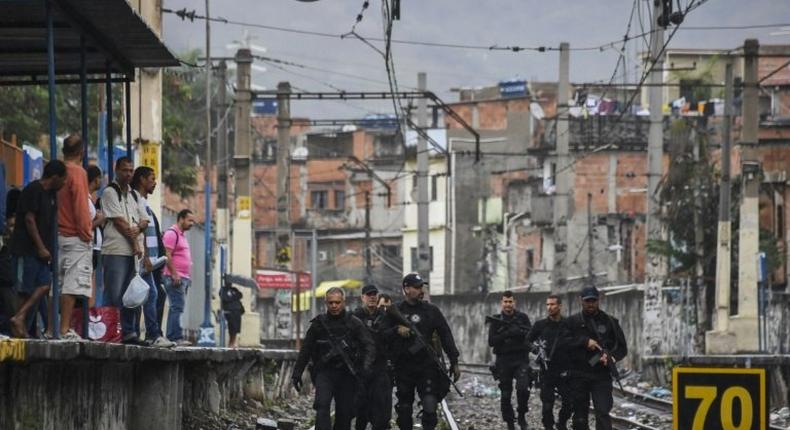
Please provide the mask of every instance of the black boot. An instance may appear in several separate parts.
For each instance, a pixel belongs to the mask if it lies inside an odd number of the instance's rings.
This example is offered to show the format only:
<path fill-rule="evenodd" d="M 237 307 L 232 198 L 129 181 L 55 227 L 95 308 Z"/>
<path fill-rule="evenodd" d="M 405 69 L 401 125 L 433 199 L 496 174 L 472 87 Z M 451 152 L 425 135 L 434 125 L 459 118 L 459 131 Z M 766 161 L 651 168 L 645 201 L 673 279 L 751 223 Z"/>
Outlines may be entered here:
<path fill-rule="evenodd" d="M 513 422 L 511 421 L 507 422 L 506 421 L 507 429 L 510 430 L 515 430 L 515 426 Z"/>
<path fill-rule="evenodd" d="M 519 414 L 518 419 L 518 423 L 521 430 L 527 430 L 527 424 L 525 414 Z"/>

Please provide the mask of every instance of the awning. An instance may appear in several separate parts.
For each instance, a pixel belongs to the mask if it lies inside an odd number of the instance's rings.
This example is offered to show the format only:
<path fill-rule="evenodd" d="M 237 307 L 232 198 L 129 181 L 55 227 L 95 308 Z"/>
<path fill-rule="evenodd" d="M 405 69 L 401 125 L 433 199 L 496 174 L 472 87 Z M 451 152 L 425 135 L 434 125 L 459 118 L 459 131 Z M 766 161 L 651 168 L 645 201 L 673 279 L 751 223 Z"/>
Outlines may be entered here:
<path fill-rule="evenodd" d="M 353 279 L 344 279 L 346 280 L 327 281 L 320 283 L 316 290 L 316 297 L 324 297 L 327 291 L 332 288 L 337 287 L 345 289 L 355 289 L 360 288 L 363 284 L 361 281 Z"/>
<path fill-rule="evenodd" d="M 54 16 L 55 70 L 56 75 L 80 74 L 80 64 L 81 36 L 84 36 L 86 48 L 87 74 L 105 74 L 108 63 L 112 72 L 132 76 L 135 68 L 179 66 L 179 62 L 146 23 L 132 8 L 126 0 L 52 0 Z M 25 77 L 34 81 L 47 79 L 47 31 L 44 2 L 40 0 L 1 0 L 0 5 L 0 75 Z"/>

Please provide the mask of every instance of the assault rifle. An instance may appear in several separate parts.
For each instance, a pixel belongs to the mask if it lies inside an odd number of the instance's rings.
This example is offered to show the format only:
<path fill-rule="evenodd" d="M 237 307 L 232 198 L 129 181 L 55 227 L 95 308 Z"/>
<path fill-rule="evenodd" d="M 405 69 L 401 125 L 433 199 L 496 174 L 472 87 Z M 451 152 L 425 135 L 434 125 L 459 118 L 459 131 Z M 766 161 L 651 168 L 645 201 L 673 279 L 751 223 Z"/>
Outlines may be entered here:
<path fill-rule="evenodd" d="M 612 377 L 617 383 L 621 391 L 624 391 L 621 381 L 621 377 L 614 358 L 610 352 L 601 346 L 599 344 L 598 348 L 600 353 L 596 353 L 587 363 L 592 367 L 599 363 L 604 353 L 607 357 L 607 362 L 606 366 L 609 372 Z"/>
<path fill-rule="evenodd" d="M 324 316 L 321 315 L 317 318 L 326 332 L 329 339 L 329 344 L 332 350 L 323 358 L 327 361 L 335 356 L 339 356 L 351 374 L 355 379 L 360 380 L 360 377 L 354 366 L 352 361 L 342 346 L 338 344 L 341 342 L 347 347 L 347 344 L 345 340 L 338 341 L 332 334 L 328 326 L 325 321 Z"/>
<path fill-rule="evenodd" d="M 615 360 L 612 354 L 602 345 L 602 341 L 594 325 L 589 323 L 586 317 L 584 317 L 585 322 L 592 330 L 595 336 L 595 340 L 598 344 L 598 348 L 599 352 L 595 354 L 588 360 L 588 364 L 593 367 L 599 363 L 603 355 L 607 355 L 607 362 L 606 366 L 611 376 L 617 383 L 622 392 L 623 390 L 620 374 L 617 368 Z"/>
<path fill-rule="evenodd" d="M 414 353 L 424 348 L 440 372 L 439 373 L 445 377 L 449 383 L 462 398 L 464 396 L 453 380 L 444 364 L 435 350 L 426 340 L 413 323 L 405 318 L 400 312 L 397 306 L 393 305 L 387 309 L 387 313 L 399 324 L 401 324 L 409 328 L 415 336 L 415 349 L 410 348 L 410 352 Z"/>
<path fill-rule="evenodd" d="M 520 324 L 514 320 L 507 320 L 493 316 L 486 316 L 485 318 L 486 322 L 495 322 L 520 328 L 520 329 L 528 331 L 530 327 Z"/>

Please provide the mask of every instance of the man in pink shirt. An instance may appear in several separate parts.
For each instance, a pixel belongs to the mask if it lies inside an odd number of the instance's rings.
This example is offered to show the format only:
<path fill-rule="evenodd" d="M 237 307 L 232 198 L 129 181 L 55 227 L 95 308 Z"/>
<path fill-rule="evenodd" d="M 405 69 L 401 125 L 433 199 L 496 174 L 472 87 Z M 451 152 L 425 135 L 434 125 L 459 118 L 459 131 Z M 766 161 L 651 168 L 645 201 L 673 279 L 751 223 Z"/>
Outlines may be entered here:
<path fill-rule="evenodd" d="M 92 220 L 88 204 L 89 192 L 86 172 L 82 166 L 83 144 L 80 137 L 72 134 L 64 139 L 62 150 L 67 173 L 65 185 L 58 191 L 58 260 L 57 269 L 60 275 L 61 291 L 60 303 L 61 307 L 60 334 L 63 340 L 80 340 L 81 336 L 70 328 L 72 312 L 77 298 L 89 298 L 91 294 L 92 262 Z"/>
<path fill-rule="evenodd" d="M 191 343 L 183 338 L 183 332 L 180 319 L 184 309 L 185 296 L 191 283 L 191 270 L 192 262 L 189 244 L 185 234 L 194 224 L 194 218 L 190 209 L 183 209 L 177 214 L 177 223 L 163 233 L 163 241 L 168 258 L 164 273 L 163 280 L 169 302 L 169 311 L 167 321 L 167 338 L 180 346 L 190 345 Z"/>

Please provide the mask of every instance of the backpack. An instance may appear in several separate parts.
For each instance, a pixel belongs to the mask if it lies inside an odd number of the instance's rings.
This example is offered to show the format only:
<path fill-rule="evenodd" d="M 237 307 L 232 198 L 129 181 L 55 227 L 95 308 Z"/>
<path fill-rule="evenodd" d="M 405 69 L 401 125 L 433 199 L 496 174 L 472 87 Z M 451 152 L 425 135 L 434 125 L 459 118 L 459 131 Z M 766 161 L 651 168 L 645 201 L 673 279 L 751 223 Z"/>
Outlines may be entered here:
<path fill-rule="evenodd" d="M 105 189 L 105 193 L 108 188 L 114 189 L 117 194 L 119 201 L 122 199 L 122 192 L 119 185 L 114 182 L 110 182 Z M 131 194 L 135 202 L 138 202 L 138 197 L 137 192 L 132 189 Z M 101 198 L 98 198 L 95 206 L 97 210 L 101 210 Z M 109 220 L 107 220 L 104 224 L 98 227 L 101 231 L 104 237 L 104 230 L 106 225 Z"/>
<path fill-rule="evenodd" d="M 176 248 L 180 239 L 177 231 L 172 227 L 170 227 L 162 234 L 162 238 L 164 238 L 164 234 L 171 231 L 176 235 L 176 240 L 173 246 L 173 251 Z M 162 244 L 163 249 L 164 248 L 164 244 Z"/>

